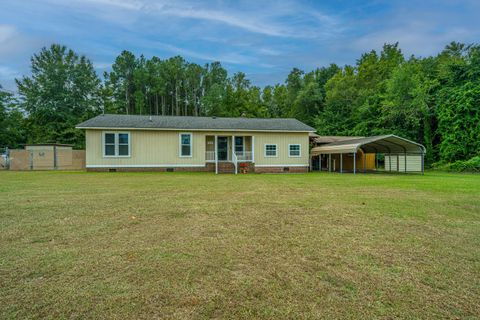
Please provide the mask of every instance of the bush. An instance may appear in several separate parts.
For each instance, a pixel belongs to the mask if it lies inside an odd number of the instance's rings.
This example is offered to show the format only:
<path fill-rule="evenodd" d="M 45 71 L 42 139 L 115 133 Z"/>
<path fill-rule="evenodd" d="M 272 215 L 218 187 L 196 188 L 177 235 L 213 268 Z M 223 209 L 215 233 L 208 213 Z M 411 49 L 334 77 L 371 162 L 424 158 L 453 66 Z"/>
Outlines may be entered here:
<path fill-rule="evenodd" d="M 460 160 L 456 161 L 452 163 L 440 162 L 435 163 L 433 166 L 434 169 L 439 170 L 443 170 L 461 172 L 475 172 L 480 173 L 480 156 L 476 156 L 466 161 Z"/>

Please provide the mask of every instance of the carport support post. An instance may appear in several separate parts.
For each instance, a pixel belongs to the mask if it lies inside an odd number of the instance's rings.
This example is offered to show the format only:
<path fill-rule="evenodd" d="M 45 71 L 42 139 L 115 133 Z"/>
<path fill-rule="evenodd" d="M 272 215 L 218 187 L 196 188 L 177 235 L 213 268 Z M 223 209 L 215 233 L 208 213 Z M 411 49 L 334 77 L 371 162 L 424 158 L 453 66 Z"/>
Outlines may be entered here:
<path fill-rule="evenodd" d="M 363 152 L 363 170 L 365 174 L 366 172 L 366 154 L 367 153 Z"/>
<path fill-rule="evenodd" d="M 400 172 L 399 161 L 399 155 L 397 152 L 397 172 Z"/>
<path fill-rule="evenodd" d="M 421 166 L 422 176 L 424 173 L 424 154 L 422 151 L 421 156 Z"/>
<path fill-rule="evenodd" d="M 407 170 L 407 154 L 405 151 L 404 156 L 404 171 L 406 174 Z"/>
<path fill-rule="evenodd" d="M 356 153 L 357 152 L 353 153 L 353 173 L 356 174 Z"/>
<path fill-rule="evenodd" d="M 57 162 L 57 147 L 55 144 L 53 147 L 53 164 L 54 170 L 56 170 L 58 165 Z"/>
<path fill-rule="evenodd" d="M 322 169 L 322 154 L 319 154 L 319 170 L 321 173 Z"/>
<path fill-rule="evenodd" d="M 343 153 L 340 153 L 340 173 L 343 173 Z"/>
<path fill-rule="evenodd" d="M 377 171 L 378 165 L 378 155 L 379 154 L 375 153 L 375 171 Z"/>
<path fill-rule="evenodd" d="M 331 171 L 331 154 L 329 154 L 328 157 L 328 167 L 330 173 Z"/>
<path fill-rule="evenodd" d="M 217 151 L 218 147 L 218 137 L 219 136 L 215 135 L 215 150 L 214 148 L 215 152 L 215 173 L 218 174 L 218 149 Z"/>

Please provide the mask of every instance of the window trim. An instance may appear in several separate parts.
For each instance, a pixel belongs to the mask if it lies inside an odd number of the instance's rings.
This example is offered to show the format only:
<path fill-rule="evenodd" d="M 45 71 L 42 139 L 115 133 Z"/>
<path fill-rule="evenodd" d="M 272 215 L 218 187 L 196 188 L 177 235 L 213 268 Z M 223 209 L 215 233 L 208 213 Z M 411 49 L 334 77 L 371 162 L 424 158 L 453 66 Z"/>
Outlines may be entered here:
<path fill-rule="evenodd" d="M 180 132 L 179 135 L 179 151 L 178 153 L 180 158 L 192 158 L 193 156 L 193 134 L 190 132 Z M 190 137 L 190 155 L 182 155 L 182 135 L 189 135 Z"/>
<path fill-rule="evenodd" d="M 267 158 L 277 158 L 278 156 L 278 144 L 269 143 L 265 143 L 267 144 L 264 144 L 264 157 Z M 275 155 L 267 155 L 267 146 L 270 146 L 273 145 L 275 146 Z"/>
<path fill-rule="evenodd" d="M 128 131 L 103 131 L 102 134 L 102 152 L 103 158 L 130 158 L 131 156 L 131 133 Z M 127 134 L 128 138 L 128 155 L 119 155 L 119 135 L 121 134 Z M 106 134 L 114 134 L 115 138 L 114 148 L 115 150 L 115 154 L 113 155 L 106 155 L 106 140 L 105 138 Z"/>
<path fill-rule="evenodd" d="M 300 158 L 302 153 L 301 150 L 301 144 L 295 143 L 297 144 L 288 144 L 288 156 L 291 158 Z M 299 155 L 291 155 L 291 152 L 290 147 L 292 146 L 296 146 L 298 145 L 299 147 Z"/>

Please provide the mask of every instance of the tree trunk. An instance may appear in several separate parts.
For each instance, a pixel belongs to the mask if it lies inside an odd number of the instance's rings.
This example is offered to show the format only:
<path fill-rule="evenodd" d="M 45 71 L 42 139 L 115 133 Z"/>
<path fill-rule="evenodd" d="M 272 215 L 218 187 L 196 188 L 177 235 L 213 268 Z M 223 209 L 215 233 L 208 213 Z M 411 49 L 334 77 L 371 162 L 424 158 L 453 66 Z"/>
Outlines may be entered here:
<path fill-rule="evenodd" d="M 194 112 L 195 116 L 199 116 L 198 109 L 198 100 L 196 94 L 197 90 L 195 89 L 192 93 L 193 100 L 194 104 Z"/>
<path fill-rule="evenodd" d="M 165 103 L 166 105 L 165 96 L 163 95 L 161 96 L 162 110 L 162 115 L 165 116 L 166 114 L 166 108 L 164 107 L 166 107 Z"/>
<path fill-rule="evenodd" d="M 187 92 L 187 88 L 185 88 L 184 107 L 184 116 L 187 116 L 188 114 L 188 105 Z"/>
<path fill-rule="evenodd" d="M 175 87 L 175 111 L 177 116 L 181 115 L 180 114 L 180 111 L 178 101 L 178 87 L 176 82 Z"/>
<path fill-rule="evenodd" d="M 127 116 L 129 113 L 129 100 L 128 87 L 127 85 L 125 95 L 126 95 L 125 108 Z"/>

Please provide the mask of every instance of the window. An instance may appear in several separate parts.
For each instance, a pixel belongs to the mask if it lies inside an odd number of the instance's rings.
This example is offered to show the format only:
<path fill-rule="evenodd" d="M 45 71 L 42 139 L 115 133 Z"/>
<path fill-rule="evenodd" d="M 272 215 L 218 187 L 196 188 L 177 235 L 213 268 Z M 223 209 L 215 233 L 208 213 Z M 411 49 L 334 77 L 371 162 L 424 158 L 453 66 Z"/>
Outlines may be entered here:
<path fill-rule="evenodd" d="M 104 133 L 103 142 L 104 140 L 104 157 L 130 157 L 130 133 Z"/>
<path fill-rule="evenodd" d="M 181 134 L 180 135 L 180 157 L 191 157 L 192 155 L 192 134 L 188 133 L 183 133 Z"/>
<path fill-rule="evenodd" d="M 243 154 L 244 152 L 244 137 L 235 137 L 235 150 L 236 154 Z"/>
<path fill-rule="evenodd" d="M 265 147 L 265 157 L 276 157 L 277 155 L 277 145 L 275 144 L 266 144 Z"/>
<path fill-rule="evenodd" d="M 301 155 L 301 149 L 300 144 L 290 144 L 289 147 L 289 157 L 300 157 Z"/>
<path fill-rule="evenodd" d="M 104 153 L 105 156 L 115 156 L 115 134 L 113 133 L 106 133 L 104 139 L 105 143 L 104 150 L 105 150 Z"/>
<path fill-rule="evenodd" d="M 121 156 L 128 156 L 129 154 L 129 134 L 125 133 L 119 133 L 118 136 L 118 155 Z"/>

